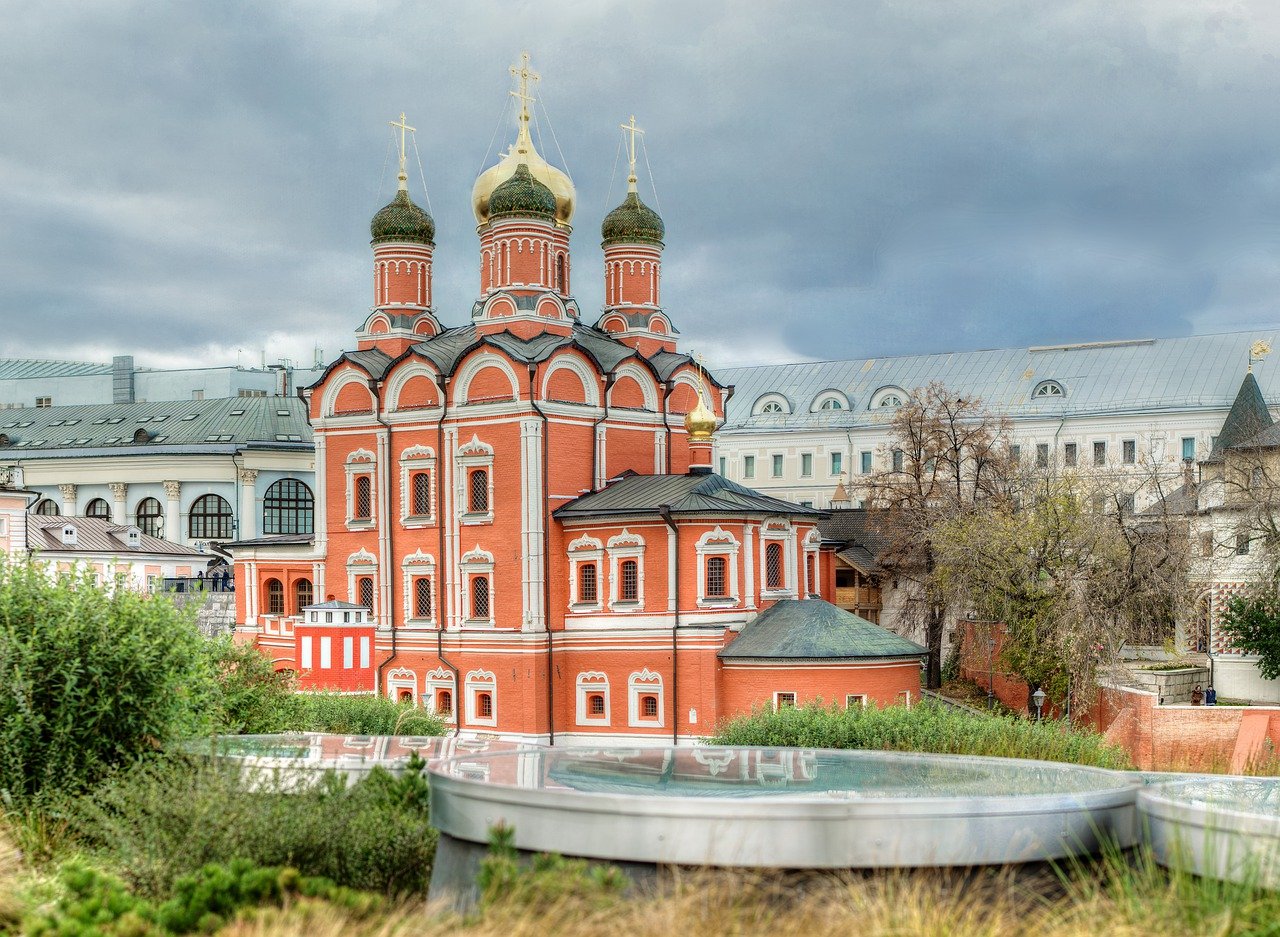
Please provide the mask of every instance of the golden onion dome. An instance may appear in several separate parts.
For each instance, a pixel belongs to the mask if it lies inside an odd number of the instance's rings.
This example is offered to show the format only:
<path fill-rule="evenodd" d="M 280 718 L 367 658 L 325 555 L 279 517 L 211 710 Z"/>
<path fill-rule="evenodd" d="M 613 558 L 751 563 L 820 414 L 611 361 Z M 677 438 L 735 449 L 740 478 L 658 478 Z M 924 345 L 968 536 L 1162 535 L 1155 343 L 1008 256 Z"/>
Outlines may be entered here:
<path fill-rule="evenodd" d="M 473 211 L 478 225 L 482 225 L 488 222 L 490 216 L 489 203 L 494 190 L 515 175 L 516 171 L 521 164 L 527 164 L 532 177 L 550 189 L 556 200 L 555 220 L 557 224 L 568 227 L 571 223 L 576 205 L 576 190 L 569 176 L 543 159 L 534 146 L 528 134 L 526 125 L 522 125 L 519 139 L 496 164 L 483 172 L 475 182 L 472 195 Z"/>
<path fill-rule="evenodd" d="M 695 406 L 685 415 L 684 424 L 691 440 L 707 440 L 711 438 L 718 425 L 718 420 L 715 414 L 706 404 L 700 390 Z"/>

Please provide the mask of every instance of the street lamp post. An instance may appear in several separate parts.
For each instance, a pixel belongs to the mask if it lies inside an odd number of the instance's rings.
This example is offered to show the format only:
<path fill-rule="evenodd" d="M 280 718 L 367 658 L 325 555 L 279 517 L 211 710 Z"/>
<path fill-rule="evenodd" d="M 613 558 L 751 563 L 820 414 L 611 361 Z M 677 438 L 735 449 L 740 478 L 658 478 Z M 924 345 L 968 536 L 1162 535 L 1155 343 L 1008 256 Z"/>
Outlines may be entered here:
<path fill-rule="evenodd" d="M 1042 718 L 1042 712 L 1043 706 L 1046 696 L 1042 688 L 1037 687 L 1032 696 L 1036 711 L 1036 718 L 1039 722 Z"/>
<path fill-rule="evenodd" d="M 994 676 L 994 651 L 996 643 L 994 636 L 989 636 L 988 640 L 989 660 L 989 682 L 987 698 L 988 709 L 994 709 L 994 694 L 993 690 Z"/>

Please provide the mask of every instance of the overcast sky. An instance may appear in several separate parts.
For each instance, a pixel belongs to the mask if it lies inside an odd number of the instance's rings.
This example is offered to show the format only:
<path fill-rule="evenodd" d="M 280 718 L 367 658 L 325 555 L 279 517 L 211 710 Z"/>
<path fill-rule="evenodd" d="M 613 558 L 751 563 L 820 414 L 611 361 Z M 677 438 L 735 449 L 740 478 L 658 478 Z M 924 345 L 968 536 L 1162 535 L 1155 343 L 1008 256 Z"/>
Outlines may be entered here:
<path fill-rule="evenodd" d="M 648 159 L 667 230 L 663 303 L 691 348 L 720 364 L 911 353 L 1248 329 L 1280 324 L 1280 3 L 1270 0 L 784 2 L 394 3 L 0 3 L 0 355 L 97 359 L 130 352 L 146 365 L 304 360 L 349 348 L 372 299 L 368 220 L 395 192 L 387 122 L 404 110 L 413 125 L 437 231 L 435 300 L 444 324 L 463 324 L 478 290 L 478 244 L 468 201 L 473 180 L 515 136 L 507 68 L 525 48 L 543 77 L 538 96 L 579 191 L 573 238 L 574 290 L 589 322 L 603 302 L 599 222 L 625 191 L 617 125 L 633 112 L 646 133 Z M 424 201 L 416 158 L 410 157 L 411 193 Z M 544 156 L 562 163 L 543 120 Z M 642 197 L 656 203 L 642 164 Z"/>

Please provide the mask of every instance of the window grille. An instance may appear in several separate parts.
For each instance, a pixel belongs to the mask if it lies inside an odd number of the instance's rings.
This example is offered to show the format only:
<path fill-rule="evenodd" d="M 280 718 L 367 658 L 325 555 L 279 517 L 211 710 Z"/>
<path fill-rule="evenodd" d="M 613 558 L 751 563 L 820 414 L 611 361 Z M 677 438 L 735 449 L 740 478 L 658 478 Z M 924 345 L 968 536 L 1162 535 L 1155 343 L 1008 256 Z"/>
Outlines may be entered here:
<path fill-rule="evenodd" d="M 223 498 L 215 494 L 206 494 L 197 499 L 191 506 L 189 517 L 189 536 L 194 539 L 228 539 L 232 537 L 233 515 L 230 504 Z"/>
<path fill-rule="evenodd" d="M 437 695 L 437 712 L 442 715 L 451 715 L 453 710 L 452 699 L 452 693 L 448 690 L 440 690 Z"/>
<path fill-rule="evenodd" d="M 468 512 L 475 514 L 481 514 L 489 512 L 489 499 L 488 472 L 484 469 L 476 469 L 469 474 L 469 501 Z"/>
<path fill-rule="evenodd" d="M 427 516 L 431 514 L 430 497 L 430 473 L 425 472 L 417 472 L 412 475 L 411 512 L 413 516 Z"/>
<path fill-rule="evenodd" d="M 637 602 L 639 597 L 638 570 L 638 561 L 631 559 L 620 562 L 620 599 L 624 602 Z"/>
<path fill-rule="evenodd" d="M 490 584 L 488 578 L 484 576 L 477 576 L 472 579 L 472 618 L 478 620 L 487 620 L 490 616 Z"/>
<path fill-rule="evenodd" d="M 271 578 L 266 581 L 267 614 L 274 615 L 284 615 L 284 589 L 283 584 L 279 579 Z"/>
<path fill-rule="evenodd" d="M 656 696 L 652 695 L 646 695 L 641 698 L 641 711 L 643 716 L 647 718 L 656 718 L 658 715 L 658 700 Z"/>
<path fill-rule="evenodd" d="M 430 579 L 426 577 L 419 577 L 414 579 L 413 585 L 414 589 L 414 617 L 421 619 L 430 618 L 432 614 L 432 584 Z"/>
<path fill-rule="evenodd" d="M 594 563 L 586 563 L 579 566 L 579 601 L 585 603 L 593 603 L 597 601 L 598 595 L 598 587 L 597 568 Z"/>
<path fill-rule="evenodd" d="M 159 501 L 154 498 L 145 498 L 138 506 L 136 516 L 136 523 L 143 533 L 151 536 L 160 537 L 163 532 L 163 512 Z"/>
<path fill-rule="evenodd" d="M 478 715 L 482 718 L 493 718 L 493 704 L 492 695 L 487 692 L 478 693 Z"/>
<path fill-rule="evenodd" d="M 263 504 L 263 533 L 268 535 L 275 534 L 308 534 L 313 532 L 314 518 L 314 498 L 307 484 L 288 477 L 275 482 L 267 489 Z"/>
<path fill-rule="evenodd" d="M 706 562 L 706 594 L 710 597 L 727 597 L 727 585 L 726 578 L 727 560 L 723 557 L 709 557 Z"/>
<path fill-rule="evenodd" d="M 368 519 L 372 517 L 372 482 L 369 475 L 360 475 L 354 479 L 354 518 L 359 519 Z"/>
<path fill-rule="evenodd" d="M 766 587 L 770 589 L 783 589 L 783 572 L 782 545 L 775 542 L 766 545 Z"/>
<path fill-rule="evenodd" d="M 359 604 L 370 610 L 371 614 L 373 609 L 374 595 L 373 579 L 370 577 L 360 577 L 357 581 L 358 596 Z"/>
<path fill-rule="evenodd" d="M 313 585 L 311 581 L 307 579 L 301 579 L 296 582 L 294 587 L 295 601 L 295 613 L 300 615 L 303 608 L 313 604 Z"/>
<path fill-rule="evenodd" d="M 597 694 L 593 694 L 588 697 L 588 706 L 589 714 L 593 716 L 603 716 L 605 713 L 605 700 L 603 695 Z"/>

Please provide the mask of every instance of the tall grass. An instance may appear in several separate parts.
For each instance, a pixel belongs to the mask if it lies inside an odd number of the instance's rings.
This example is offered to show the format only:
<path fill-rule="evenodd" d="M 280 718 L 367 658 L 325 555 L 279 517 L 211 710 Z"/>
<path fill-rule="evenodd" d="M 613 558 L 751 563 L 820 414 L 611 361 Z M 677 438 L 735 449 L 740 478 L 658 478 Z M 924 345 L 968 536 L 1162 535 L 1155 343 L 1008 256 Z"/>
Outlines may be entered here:
<path fill-rule="evenodd" d="M 725 745 L 819 748 L 927 752 L 1037 759 L 1117 769 L 1133 768 L 1128 755 L 1122 748 L 1107 744 L 1100 734 L 1053 721 L 1035 722 L 1015 717 L 966 713 L 932 703 L 923 703 L 910 707 L 856 707 L 845 709 L 817 704 L 775 711 L 762 709 L 722 725 L 710 743 Z"/>

